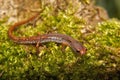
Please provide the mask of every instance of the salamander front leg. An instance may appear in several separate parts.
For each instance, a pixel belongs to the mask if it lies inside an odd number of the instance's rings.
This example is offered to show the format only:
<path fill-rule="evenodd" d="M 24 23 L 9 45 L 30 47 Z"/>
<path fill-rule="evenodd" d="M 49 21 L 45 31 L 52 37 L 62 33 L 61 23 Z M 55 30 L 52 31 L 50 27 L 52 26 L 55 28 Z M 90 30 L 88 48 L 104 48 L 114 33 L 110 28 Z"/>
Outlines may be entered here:
<path fill-rule="evenodd" d="M 66 42 L 63 42 L 62 45 L 62 52 L 65 52 L 65 50 L 68 45 Z"/>
<path fill-rule="evenodd" d="M 65 50 L 67 46 L 63 44 L 62 45 L 62 50 L 61 48 L 62 52 L 65 52 Z"/>

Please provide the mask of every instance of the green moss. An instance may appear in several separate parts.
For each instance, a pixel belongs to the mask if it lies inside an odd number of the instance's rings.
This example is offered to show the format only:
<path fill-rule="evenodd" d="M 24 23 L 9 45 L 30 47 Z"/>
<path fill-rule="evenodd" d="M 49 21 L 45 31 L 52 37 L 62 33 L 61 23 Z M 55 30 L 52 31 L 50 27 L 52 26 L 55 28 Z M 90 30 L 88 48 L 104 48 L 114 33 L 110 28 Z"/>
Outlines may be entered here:
<path fill-rule="evenodd" d="M 62 66 L 65 66 L 70 65 L 76 62 L 77 59 L 74 54 L 68 46 L 65 50 L 65 52 L 61 51 L 62 46 L 60 45 L 58 46 L 57 44 L 53 43 L 49 43 L 45 44 L 43 48 L 39 54 L 36 54 L 36 51 L 35 46 L 27 45 L 22 45 L 14 43 L 13 41 L 9 39 L 7 33 L 9 26 L 4 24 L 1 24 L 0 29 L 0 35 L 1 33 L 0 42 L 0 72 L 4 72 L 2 73 L 1 74 L 1 78 L 4 79 L 8 78 L 11 79 L 23 79 L 30 78 L 35 79 L 38 77 L 43 78 L 43 79 L 48 77 L 45 76 L 50 76 L 48 75 L 55 76 L 61 74 L 60 71 Z M 58 15 L 54 16 L 54 15 L 51 16 L 47 15 L 50 11 L 47 7 L 41 15 L 43 21 L 38 22 L 36 27 L 34 28 L 31 26 L 24 27 L 27 25 L 25 25 L 21 26 L 15 33 L 16 36 L 22 36 L 20 37 L 27 36 L 25 37 L 30 36 L 37 35 L 37 33 L 43 34 L 47 32 L 55 32 L 67 34 L 72 36 L 77 39 L 81 36 L 80 28 L 81 30 L 81 24 L 83 24 L 82 20 L 80 20 L 77 18 L 71 15 L 68 15 L 63 12 L 59 12 Z M 46 48 L 45 46 L 46 44 Z M 45 16 L 47 17 L 44 17 Z M 79 35 L 76 35 L 77 34 Z"/>
<path fill-rule="evenodd" d="M 110 20 L 103 22 L 99 24 L 98 25 L 93 33 L 87 34 L 86 40 L 88 41 L 88 44 L 86 44 L 88 47 L 88 52 L 86 56 L 89 57 L 89 61 L 86 62 L 89 63 L 89 68 L 91 64 L 91 68 L 93 68 L 94 72 L 93 70 L 95 78 L 97 77 L 97 78 L 101 76 L 103 76 L 103 78 L 104 80 L 106 75 L 108 79 L 109 78 L 112 77 L 113 79 L 115 78 L 119 79 L 119 73 L 118 73 L 120 69 L 119 64 L 120 60 L 119 58 L 120 54 L 119 56 L 120 41 L 119 39 L 120 37 L 120 23 L 118 21 L 114 20 Z M 113 75 L 115 76 L 112 76 Z"/>
<path fill-rule="evenodd" d="M 84 34 L 81 33 L 82 28 L 85 28 L 82 26 L 86 23 L 83 20 L 76 17 L 70 13 L 62 11 L 58 11 L 57 15 L 52 14 L 53 8 L 48 6 L 45 9 L 40 15 L 42 20 L 38 22 L 35 28 L 31 26 L 25 27 L 25 25 L 21 26 L 15 33 L 16 36 L 30 36 L 37 35 L 38 33 L 42 34 L 50 32 L 54 32 L 66 34 L 71 36 L 81 42 L 83 42 L 87 49 L 87 53 L 85 55 L 76 57 L 69 47 L 66 48 L 64 52 L 62 51 L 61 50 L 62 46 L 55 43 L 50 43 L 44 44 L 40 53 L 36 55 L 36 49 L 34 45 L 23 45 L 17 44 L 12 41 L 8 38 L 7 33 L 9 26 L 2 23 L 0 25 L 0 71 L 1 75 L 0 78 L 4 80 L 5 79 L 15 79 L 19 80 L 23 79 L 42 79 L 42 80 L 46 79 L 57 80 L 57 79 L 64 80 L 68 80 L 73 79 L 77 80 L 81 79 L 82 80 L 87 79 L 91 80 L 95 79 L 99 79 L 101 80 L 101 76 L 103 80 L 111 78 L 113 79 L 117 79 L 119 78 L 119 74 L 118 73 L 120 70 L 120 57 L 119 59 L 120 53 L 120 38 L 120 22 L 115 20 L 109 20 L 98 24 L 95 28 L 93 32 Z"/>

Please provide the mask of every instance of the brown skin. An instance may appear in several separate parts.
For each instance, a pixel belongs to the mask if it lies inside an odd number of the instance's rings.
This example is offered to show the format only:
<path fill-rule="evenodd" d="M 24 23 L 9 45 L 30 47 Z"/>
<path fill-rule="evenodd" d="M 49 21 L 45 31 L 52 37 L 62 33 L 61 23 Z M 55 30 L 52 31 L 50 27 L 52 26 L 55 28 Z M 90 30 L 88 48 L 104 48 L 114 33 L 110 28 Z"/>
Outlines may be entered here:
<path fill-rule="evenodd" d="M 8 37 L 12 40 L 17 43 L 24 44 L 36 44 L 38 46 L 40 44 L 49 42 L 53 42 L 60 43 L 64 45 L 70 46 L 73 51 L 78 54 L 81 54 L 82 55 L 86 53 L 86 49 L 81 43 L 69 36 L 64 34 L 53 33 L 49 34 L 45 34 L 36 36 L 28 37 L 15 37 L 17 36 L 13 35 L 13 31 L 15 31 L 18 27 L 31 21 L 35 19 L 39 14 L 40 13 L 37 14 L 34 16 L 26 20 L 19 22 L 18 22 L 11 26 L 10 27 L 8 31 Z"/>

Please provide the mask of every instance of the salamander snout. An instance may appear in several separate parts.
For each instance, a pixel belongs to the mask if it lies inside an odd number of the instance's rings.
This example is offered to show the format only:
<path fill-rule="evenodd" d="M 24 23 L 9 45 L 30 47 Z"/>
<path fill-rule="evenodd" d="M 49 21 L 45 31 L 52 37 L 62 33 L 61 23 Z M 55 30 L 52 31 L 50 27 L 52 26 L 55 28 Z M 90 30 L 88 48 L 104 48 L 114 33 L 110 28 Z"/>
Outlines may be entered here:
<path fill-rule="evenodd" d="M 81 55 L 85 54 L 87 50 L 85 47 L 80 50 L 79 51 Z"/>
<path fill-rule="evenodd" d="M 76 42 L 73 43 L 73 50 L 77 53 L 81 55 L 85 54 L 87 50 L 82 44 L 76 41 Z"/>

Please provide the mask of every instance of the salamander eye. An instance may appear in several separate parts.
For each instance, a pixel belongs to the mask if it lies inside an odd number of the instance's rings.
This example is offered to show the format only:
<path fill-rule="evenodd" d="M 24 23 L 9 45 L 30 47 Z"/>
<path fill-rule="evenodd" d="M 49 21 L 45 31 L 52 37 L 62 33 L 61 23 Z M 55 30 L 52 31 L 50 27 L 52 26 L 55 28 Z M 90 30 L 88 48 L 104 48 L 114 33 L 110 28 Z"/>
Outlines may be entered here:
<path fill-rule="evenodd" d="M 85 51 L 87 51 L 87 48 L 85 48 Z"/>
<path fill-rule="evenodd" d="M 81 54 L 81 51 L 77 50 L 75 51 L 79 54 Z"/>
<path fill-rule="evenodd" d="M 79 53 L 81 52 L 77 50 L 76 52 Z"/>

